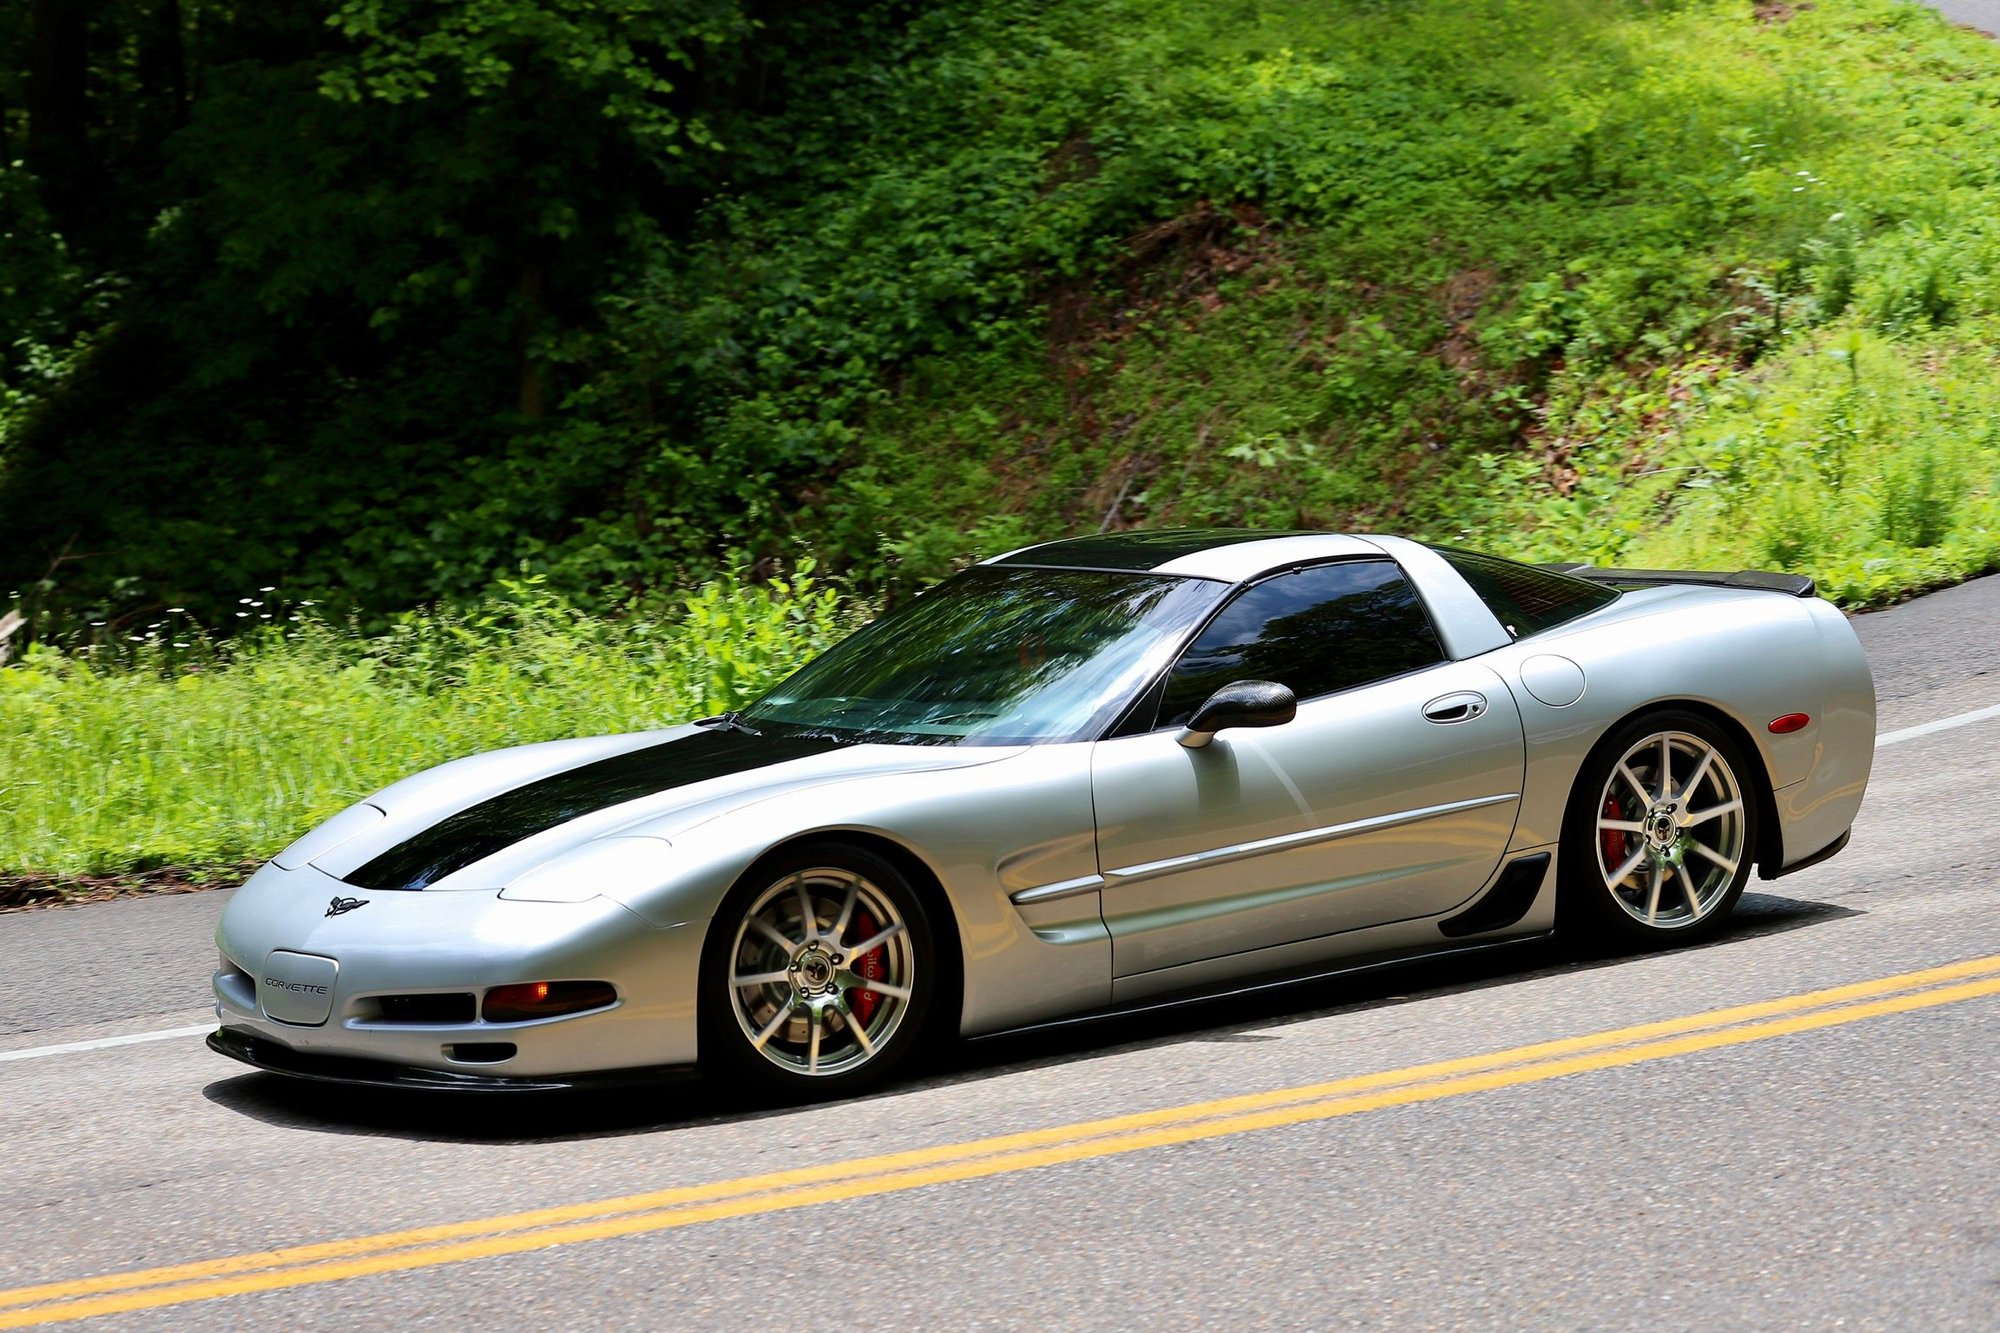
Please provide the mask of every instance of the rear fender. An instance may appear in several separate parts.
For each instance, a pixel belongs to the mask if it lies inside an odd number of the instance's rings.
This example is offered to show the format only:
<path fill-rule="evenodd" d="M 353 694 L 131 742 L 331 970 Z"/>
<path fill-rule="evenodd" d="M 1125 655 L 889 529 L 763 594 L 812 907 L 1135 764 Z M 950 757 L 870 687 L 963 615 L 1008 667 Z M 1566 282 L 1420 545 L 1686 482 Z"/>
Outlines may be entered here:
<path fill-rule="evenodd" d="M 1809 738 L 1810 752 L 1801 778 L 1776 791 L 1777 823 L 1783 844 L 1777 858 L 1760 860 L 1760 873 L 1767 879 L 1816 856 L 1843 837 L 1855 822 L 1872 769 L 1877 721 L 1873 680 L 1857 635 L 1842 612 L 1822 600 L 1805 603 L 1811 612 L 1822 666 L 1822 692 L 1813 726 L 1782 740 Z"/>

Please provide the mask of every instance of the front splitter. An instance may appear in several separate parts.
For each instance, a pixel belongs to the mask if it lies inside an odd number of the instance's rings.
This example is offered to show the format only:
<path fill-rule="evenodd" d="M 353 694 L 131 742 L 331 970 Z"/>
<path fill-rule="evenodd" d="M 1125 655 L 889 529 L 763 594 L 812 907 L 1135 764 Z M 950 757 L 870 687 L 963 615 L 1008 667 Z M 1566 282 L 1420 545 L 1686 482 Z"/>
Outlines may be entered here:
<path fill-rule="evenodd" d="M 513 1093 L 585 1091 L 647 1086 L 693 1078 L 695 1066 L 668 1065 L 570 1074 L 530 1076 L 493 1075 L 405 1066 L 358 1058 L 304 1054 L 273 1041 L 226 1027 L 209 1034 L 205 1041 L 212 1050 L 262 1070 L 297 1078 L 351 1085 L 452 1092 Z"/>

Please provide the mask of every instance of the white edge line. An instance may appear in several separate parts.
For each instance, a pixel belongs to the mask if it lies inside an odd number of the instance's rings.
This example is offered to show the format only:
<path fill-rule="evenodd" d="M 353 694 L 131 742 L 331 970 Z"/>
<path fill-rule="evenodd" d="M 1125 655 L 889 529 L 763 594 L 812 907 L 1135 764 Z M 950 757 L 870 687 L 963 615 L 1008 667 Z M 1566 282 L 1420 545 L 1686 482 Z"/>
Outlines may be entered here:
<path fill-rule="evenodd" d="M 1994 718 L 2000 718 L 2000 703 L 1985 708 L 1901 729 L 1878 736 L 1875 743 L 1877 749 L 1938 732 L 1963 726 Z"/>
<path fill-rule="evenodd" d="M 0 1052 L 0 1062 L 34 1059 L 203 1035 L 213 1030 L 217 1024 L 210 1022 L 201 1025 L 95 1039 L 19 1050 Z"/>

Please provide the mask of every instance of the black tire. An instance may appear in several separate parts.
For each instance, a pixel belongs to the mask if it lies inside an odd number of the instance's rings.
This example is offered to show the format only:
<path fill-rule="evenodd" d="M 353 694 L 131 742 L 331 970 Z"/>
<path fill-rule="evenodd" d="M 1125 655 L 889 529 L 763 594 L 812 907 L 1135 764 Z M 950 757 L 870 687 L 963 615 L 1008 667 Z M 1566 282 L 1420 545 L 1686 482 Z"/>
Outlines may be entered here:
<path fill-rule="evenodd" d="M 923 1041 L 942 977 L 932 927 L 923 899 L 896 866 L 868 849 L 830 841 L 790 847 L 759 862 L 730 890 L 713 919 L 704 948 L 699 994 L 700 1058 L 706 1075 L 765 1099 L 792 1101 L 846 1096 L 874 1086 L 900 1066 Z"/>
<path fill-rule="evenodd" d="M 1629 720 L 1600 743 L 1580 771 L 1564 819 L 1559 927 L 1566 938 L 1589 947 L 1617 950 L 1660 948 L 1705 939 L 1719 930 L 1747 884 L 1758 845 L 1758 815 L 1765 774 L 1730 735 L 1705 716 L 1681 709 L 1664 709 Z M 1663 744 L 1669 784 L 1658 781 Z"/>

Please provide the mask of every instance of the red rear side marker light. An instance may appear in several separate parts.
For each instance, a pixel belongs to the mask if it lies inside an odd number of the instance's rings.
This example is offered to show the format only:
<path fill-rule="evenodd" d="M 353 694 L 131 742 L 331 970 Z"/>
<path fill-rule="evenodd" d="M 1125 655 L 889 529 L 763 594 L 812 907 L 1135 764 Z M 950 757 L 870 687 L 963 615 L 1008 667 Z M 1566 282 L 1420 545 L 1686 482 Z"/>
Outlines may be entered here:
<path fill-rule="evenodd" d="M 1768 731 L 1774 734 L 1789 734 L 1805 728 L 1811 721 L 1809 715 L 1802 713 L 1790 713 L 1777 718 L 1768 723 Z"/>

